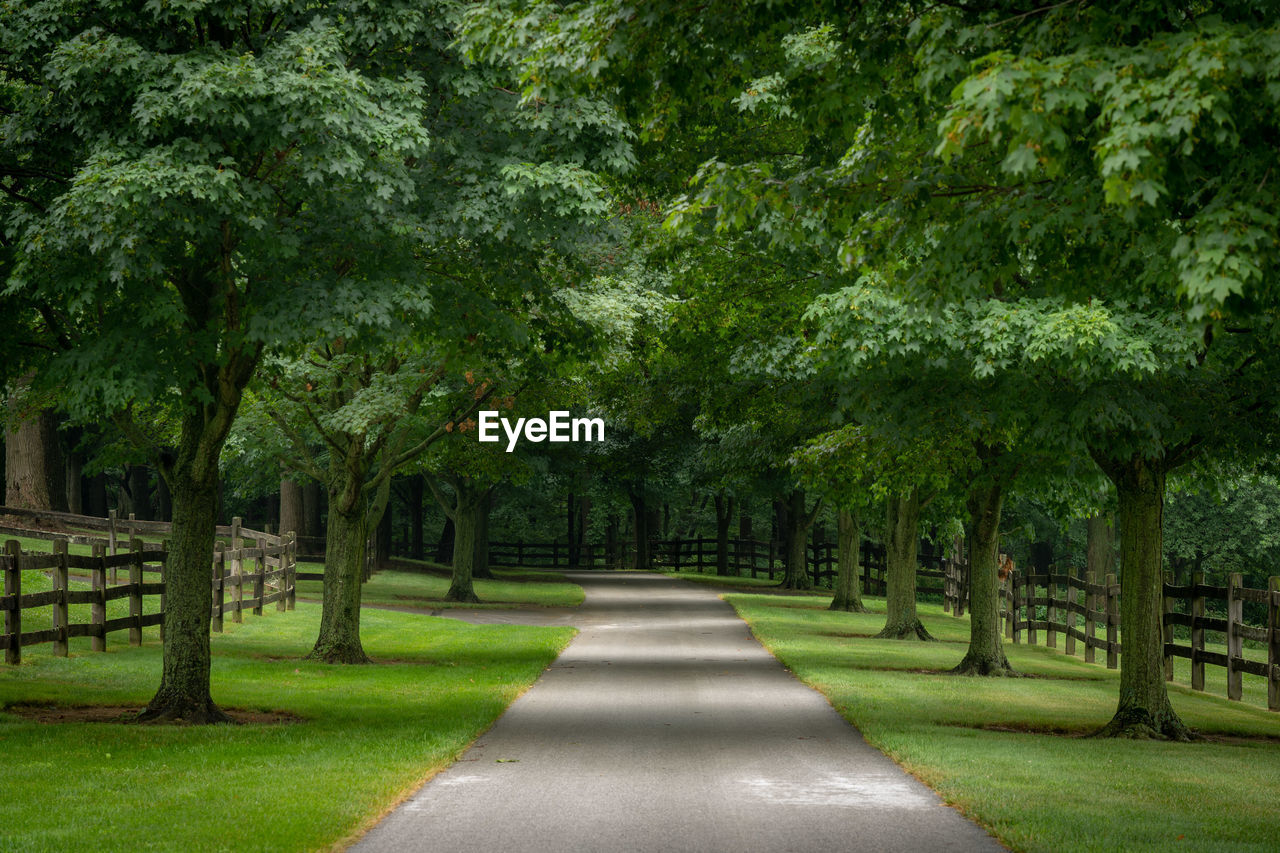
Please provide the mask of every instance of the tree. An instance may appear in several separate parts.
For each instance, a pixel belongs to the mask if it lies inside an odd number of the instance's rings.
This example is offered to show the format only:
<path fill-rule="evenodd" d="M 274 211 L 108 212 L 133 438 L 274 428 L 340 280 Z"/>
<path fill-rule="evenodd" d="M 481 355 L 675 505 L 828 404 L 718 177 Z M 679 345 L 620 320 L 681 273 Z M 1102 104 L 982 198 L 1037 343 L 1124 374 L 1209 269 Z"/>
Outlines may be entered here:
<path fill-rule="evenodd" d="M 253 11 L 184 5 L 139 9 L 132 4 L 104 3 L 89 11 L 8 6 L 3 13 L 0 75 L 9 104 L 2 162 L 8 189 L 23 183 L 3 212 L 16 248 L 7 283 L 41 318 L 53 354 L 37 373 L 37 384 L 63 387 L 65 406 L 83 418 L 106 415 L 149 451 L 172 491 L 175 534 L 169 550 L 162 681 L 142 718 L 224 721 L 209 692 L 210 569 L 218 485 L 218 456 L 263 351 L 323 327 L 332 316 L 378 300 L 378 288 L 412 259 L 402 226 L 415 195 L 410 163 L 427 149 L 419 80 L 414 75 L 365 73 L 351 66 L 349 47 L 361 15 L 344 15 L 345 4 Z M 147 401 L 169 406 L 180 426 L 176 452 L 167 460 L 130 414 Z"/>

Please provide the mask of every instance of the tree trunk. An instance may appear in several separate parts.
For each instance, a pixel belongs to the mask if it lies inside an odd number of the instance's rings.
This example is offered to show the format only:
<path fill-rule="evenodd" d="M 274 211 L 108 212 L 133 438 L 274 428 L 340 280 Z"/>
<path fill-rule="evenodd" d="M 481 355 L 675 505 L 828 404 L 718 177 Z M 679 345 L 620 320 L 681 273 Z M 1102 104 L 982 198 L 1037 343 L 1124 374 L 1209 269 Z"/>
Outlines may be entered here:
<path fill-rule="evenodd" d="M 784 579 L 780 587 L 787 589 L 807 590 L 813 588 L 813 581 L 808 569 L 807 548 L 807 537 L 814 517 L 805 512 L 805 492 L 796 488 L 788 497 L 785 522 L 786 561 Z"/>
<path fill-rule="evenodd" d="M 153 520 L 152 493 L 150 482 L 150 469 L 145 465 L 130 465 L 127 470 L 127 485 L 133 513 L 138 520 Z"/>
<path fill-rule="evenodd" d="M 635 553 L 632 569 L 647 571 L 652 568 L 650 555 L 649 528 L 650 513 L 647 509 L 645 498 L 642 491 L 638 492 L 629 493 L 633 508 L 634 520 Z"/>
<path fill-rule="evenodd" d="M 842 508 L 837 513 L 838 535 L 838 552 L 837 573 L 833 599 L 829 609 L 835 611 L 858 612 L 867 612 L 861 597 L 860 570 L 859 560 L 860 556 L 861 526 L 860 518 L 854 513 Z"/>
<path fill-rule="evenodd" d="M 13 422 L 22 415 L 15 396 L 10 399 L 9 410 L 10 423 L 5 435 L 5 470 L 6 484 L 5 505 L 18 508 L 67 511 L 65 477 L 58 440 L 55 416 L 51 410 L 45 409 L 26 415 L 21 421 Z"/>
<path fill-rule="evenodd" d="M 318 482 L 309 481 L 302 486 L 303 520 L 303 530 L 299 531 L 301 535 L 309 537 L 328 536 L 322 522 L 324 492 Z"/>
<path fill-rule="evenodd" d="M 305 528 L 303 516 L 303 490 L 301 485 L 295 480 L 285 478 L 280 481 L 280 512 L 279 530 L 282 535 L 291 532 L 301 536 Z"/>
<path fill-rule="evenodd" d="M 475 533 L 475 542 L 473 552 L 473 566 L 472 577 L 476 579 L 494 579 L 490 566 L 489 555 L 489 522 L 492 505 L 492 494 L 491 490 L 485 490 L 483 497 L 479 501 L 476 512 Z"/>
<path fill-rule="evenodd" d="M 1188 741 L 1193 734 L 1174 712 L 1168 697 L 1164 675 L 1163 632 L 1162 517 L 1167 469 L 1163 460 L 1135 457 L 1125 460 L 1099 461 L 1117 489 L 1121 535 L 1121 628 L 1123 635 L 1120 694 L 1116 715 L 1097 735 L 1106 737 L 1155 738 Z"/>
<path fill-rule="evenodd" d="M 475 603 L 479 601 L 474 591 L 473 582 L 477 519 L 479 507 L 478 496 L 464 486 L 455 485 L 457 498 L 453 513 L 455 531 L 451 585 L 445 597 L 449 601 Z"/>
<path fill-rule="evenodd" d="M 718 576 L 726 576 L 730 574 L 728 563 L 729 551 L 729 529 L 735 506 L 735 500 L 731 497 L 726 498 L 722 490 L 714 496 L 714 501 L 716 516 L 716 571 Z"/>
<path fill-rule="evenodd" d="M 970 643 L 966 655 L 952 672 L 963 675 L 994 676 L 1016 675 L 1003 650 L 1000 614 L 1000 585 L 998 574 L 999 525 L 1002 511 L 1003 488 L 1000 482 L 992 481 L 973 486 L 967 498 L 970 535 Z"/>
<path fill-rule="evenodd" d="M 456 530 L 453 518 L 446 515 L 440 536 L 437 542 L 435 561 L 445 565 L 451 564 L 454 545 L 456 538 Z"/>
<path fill-rule="evenodd" d="M 423 560 L 425 556 L 424 545 L 424 486 L 420 476 L 414 476 L 409 479 L 409 492 L 410 558 L 417 560 Z"/>
<path fill-rule="evenodd" d="M 392 538 L 392 516 L 391 507 L 389 503 L 383 507 L 375 529 L 374 544 L 375 551 L 374 558 L 374 567 L 379 570 L 387 569 L 390 565 Z M 389 487 L 389 478 L 387 482 Z"/>
<path fill-rule="evenodd" d="M 1106 576 L 1114 571 L 1114 517 L 1112 513 L 1100 514 L 1087 518 L 1087 570 L 1089 581 L 1095 584 L 1104 584 Z"/>
<path fill-rule="evenodd" d="M 192 723 L 230 722 L 229 718 L 213 702 L 210 691 L 210 645 L 209 634 L 212 602 L 211 573 L 219 481 L 218 460 L 224 438 L 238 404 L 238 394 L 228 413 L 218 405 L 207 423 L 204 411 L 190 413 L 183 418 L 179 450 L 170 472 L 174 506 L 174 519 L 165 572 L 166 600 L 163 618 L 163 658 L 161 686 L 138 719 L 142 721 L 181 720 Z"/>
<path fill-rule="evenodd" d="M 172 522 L 172 494 L 165 479 L 162 476 L 157 478 L 157 483 L 155 493 L 156 502 L 155 503 L 156 511 L 155 516 L 157 520 L 168 522 Z"/>
<path fill-rule="evenodd" d="M 369 659 L 363 649 L 360 636 L 360 611 L 368 532 L 368 516 L 362 500 L 349 500 L 351 491 L 359 492 L 360 484 L 348 482 L 349 473 L 333 471 L 342 462 L 336 459 L 331 465 L 332 482 L 329 486 L 329 513 L 327 517 L 322 609 L 320 630 L 309 659 L 332 663 L 361 664 L 368 663 Z"/>
<path fill-rule="evenodd" d="M 916 605 L 917 555 L 920 507 L 918 488 L 908 492 L 891 495 L 887 501 L 885 550 L 886 554 L 886 625 L 876 637 L 895 639 L 918 638 L 924 640 L 933 640 L 919 619 Z"/>

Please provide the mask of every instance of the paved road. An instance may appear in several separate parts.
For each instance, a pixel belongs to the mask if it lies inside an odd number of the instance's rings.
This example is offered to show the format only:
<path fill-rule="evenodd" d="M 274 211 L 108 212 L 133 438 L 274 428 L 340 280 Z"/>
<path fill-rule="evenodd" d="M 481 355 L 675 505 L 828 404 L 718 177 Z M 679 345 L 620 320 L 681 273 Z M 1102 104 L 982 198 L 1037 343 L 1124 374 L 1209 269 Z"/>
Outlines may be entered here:
<path fill-rule="evenodd" d="M 996 851 L 1004 848 L 865 742 L 819 694 L 801 684 L 753 639 L 741 619 L 710 590 L 658 575 L 584 572 L 569 575 L 587 591 L 576 621 L 582 632 L 542 677 L 453 767 L 438 775 L 364 837 L 353 849 L 366 853 L 385 851 L 503 851 L 663 851 Z"/>

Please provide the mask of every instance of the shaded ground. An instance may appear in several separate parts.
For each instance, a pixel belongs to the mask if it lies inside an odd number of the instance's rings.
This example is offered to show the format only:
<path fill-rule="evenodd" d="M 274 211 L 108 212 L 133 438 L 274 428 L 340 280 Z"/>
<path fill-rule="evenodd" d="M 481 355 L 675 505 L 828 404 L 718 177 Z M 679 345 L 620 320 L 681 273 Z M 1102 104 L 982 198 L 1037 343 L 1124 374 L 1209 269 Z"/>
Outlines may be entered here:
<path fill-rule="evenodd" d="M 700 851 L 1002 850 L 984 830 L 944 806 L 937 796 L 867 744 L 820 695 L 800 684 L 751 637 L 744 624 L 713 591 L 647 573 L 571 573 L 587 592 L 586 602 L 571 619 L 582 632 L 545 674 L 452 768 L 436 777 L 355 845 L 357 850 Z"/>

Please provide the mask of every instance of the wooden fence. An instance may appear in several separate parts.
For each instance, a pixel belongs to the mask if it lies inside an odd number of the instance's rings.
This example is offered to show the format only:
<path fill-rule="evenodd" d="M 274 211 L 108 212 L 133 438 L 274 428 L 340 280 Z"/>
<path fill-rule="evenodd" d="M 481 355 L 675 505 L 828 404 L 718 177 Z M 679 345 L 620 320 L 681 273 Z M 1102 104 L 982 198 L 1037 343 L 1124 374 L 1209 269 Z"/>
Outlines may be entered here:
<path fill-rule="evenodd" d="M 62 532 L 0 524 L 0 533 L 50 541 L 52 553 L 24 551 L 17 540 L 8 540 L 0 560 L 4 583 L 0 606 L 5 622 L 0 647 L 5 650 L 7 663 L 20 663 L 22 647 L 53 642 L 55 655 L 66 656 L 70 637 L 91 637 L 91 650 L 104 651 L 108 633 L 128 629 L 130 644 L 140 644 L 143 627 L 162 624 L 165 599 L 164 571 L 169 557 L 166 541 L 146 542 L 135 533 L 171 533 L 170 523 L 98 518 L 0 507 L 0 516 L 64 526 L 82 532 Z M 296 544 L 292 538 L 243 528 L 238 518 L 230 525 L 217 527 L 217 535 L 229 541 L 216 541 L 211 575 L 212 591 L 211 628 L 221 632 L 226 612 L 234 622 L 242 622 L 245 609 L 261 615 L 265 606 L 274 603 L 280 611 L 293 609 L 296 592 Z M 22 593 L 23 571 L 47 571 L 53 584 L 49 591 Z M 24 630 L 24 611 L 52 606 L 52 622 L 48 629 Z M 107 602 L 128 598 L 130 615 L 107 619 Z M 70 605 L 89 605 L 89 621 L 72 624 L 70 618 Z M 71 571 L 88 574 L 89 589 L 71 589 Z M 144 614 L 144 598 L 158 596 L 158 612 Z M 71 544 L 90 546 L 89 555 L 68 553 Z M 102 538 L 83 531 L 107 532 Z"/>
<path fill-rule="evenodd" d="M 550 568 L 600 568 L 626 563 L 630 552 L 625 545 L 611 556 L 604 545 L 599 543 L 582 544 L 577 565 L 571 565 L 569 545 L 562 543 L 491 542 L 490 559 L 493 564 Z M 964 564 L 923 550 L 918 555 L 917 583 L 919 594 L 941 596 L 946 611 L 962 615 L 967 607 L 967 568 Z M 778 543 L 752 539 L 731 538 L 727 541 L 728 551 L 727 567 L 732 575 L 773 578 L 785 572 L 784 556 Z M 653 540 L 650 560 L 655 567 L 702 572 L 715 569 L 718 546 L 715 538 Z M 886 589 L 884 547 L 866 540 L 860 547 L 860 582 L 864 595 L 884 596 Z M 816 585 L 834 584 L 838 561 L 838 548 L 834 542 L 807 545 L 808 570 Z"/>
<path fill-rule="evenodd" d="M 1205 665 L 1225 667 L 1227 698 L 1241 700 L 1243 673 L 1267 679 L 1269 709 L 1280 712 L 1280 578 L 1271 577 L 1266 590 L 1244 588 L 1241 574 L 1230 574 L 1227 586 L 1205 585 L 1203 574 L 1195 574 L 1190 584 L 1179 586 L 1166 581 L 1163 588 L 1164 663 L 1166 680 L 1173 681 L 1175 656 L 1191 660 L 1191 688 L 1205 690 Z M 1044 574 L 1014 572 L 1005 586 L 1003 616 L 1008 640 L 1038 644 L 1042 635 L 1045 646 L 1056 648 L 1061 634 L 1065 653 L 1073 656 L 1080 647 L 1087 662 L 1095 662 L 1098 650 L 1105 654 L 1107 668 L 1117 668 L 1122 651 L 1119 601 L 1121 588 L 1114 575 L 1107 575 L 1103 584 L 1092 583 L 1071 573 L 1050 572 Z M 1244 618 L 1244 603 L 1257 602 L 1265 612 L 1266 627 L 1247 624 Z M 1244 641 L 1263 644 L 1267 661 L 1244 657 Z M 1222 634 L 1226 652 L 1206 650 L 1206 631 Z M 1188 645 L 1177 642 L 1175 627 L 1189 628 Z"/>

